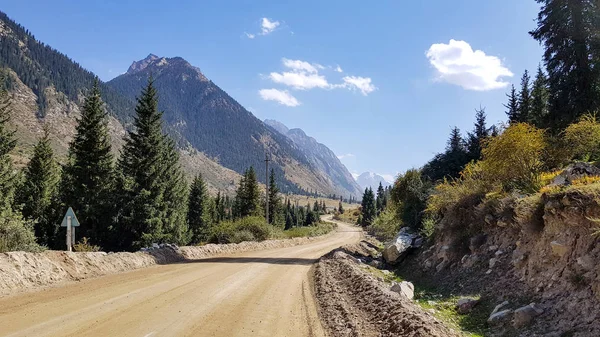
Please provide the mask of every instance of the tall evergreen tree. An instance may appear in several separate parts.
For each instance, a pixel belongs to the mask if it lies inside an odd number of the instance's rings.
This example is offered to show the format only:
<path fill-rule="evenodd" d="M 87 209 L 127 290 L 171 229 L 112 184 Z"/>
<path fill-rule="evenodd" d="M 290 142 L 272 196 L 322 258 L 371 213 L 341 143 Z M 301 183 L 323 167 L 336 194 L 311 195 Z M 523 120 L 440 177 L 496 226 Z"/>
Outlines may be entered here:
<path fill-rule="evenodd" d="M 470 160 L 480 160 L 481 158 L 482 141 L 490 135 L 490 130 L 486 124 L 486 117 L 485 108 L 476 109 L 476 119 L 473 131 L 468 133 L 467 149 Z"/>
<path fill-rule="evenodd" d="M 269 177 L 269 197 L 268 195 L 269 203 L 269 223 L 274 224 L 280 223 L 281 219 L 280 220 L 281 206 L 281 200 L 279 196 L 279 190 L 277 186 L 276 181 L 275 172 L 272 168 Z"/>
<path fill-rule="evenodd" d="M 199 173 L 194 179 L 191 185 L 188 202 L 188 212 L 187 217 L 189 228 L 192 234 L 192 238 L 191 239 L 193 243 L 199 243 L 207 240 L 211 225 L 208 209 L 207 199 L 209 198 L 207 188 L 202 176 Z"/>
<path fill-rule="evenodd" d="M 385 209 L 387 202 L 385 195 L 385 192 L 382 184 L 380 181 L 377 191 L 376 199 L 376 203 L 377 213 L 378 215 Z"/>
<path fill-rule="evenodd" d="M 546 125 L 546 121 L 548 113 L 548 102 L 549 96 L 547 84 L 547 79 L 545 74 L 541 68 L 541 66 L 539 66 L 533 85 L 531 96 L 531 109 L 530 118 L 528 122 L 533 125 L 539 128 L 544 128 Z"/>
<path fill-rule="evenodd" d="M 598 2 L 593 0 L 536 0 L 542 5 L 538 16 L 536 29 L 530 32 L 531 36 L 544 46 L 544 62 L 547 69 L 550 98 L 549 125 L 554 131 L 558 131 L 575 121 L 585 113 L 597 111 L 600 103 L 599 81 L 600 43 L 598 36 L 600 26 Z"/>
<path fill-rule="evenodd" d="M 164 170 L 161 183 L 164 187 L 162 209 L 164 216 L 164 234 L 168 236 L 170 241 L 181 245 L 188 244 L 190 237 L 189 230 L 186 219 L 187 209 L 188 187 L 185 175 L 179 162 L 180 157 L 173 140 L 165 134 L 163 142 L 162 160 L 161 164 Z"/>
<path fill-rule="evenodd" d="M 370 187 L 365 189 L 361 205 L 362 207 L 361 216 L 362 214 L 362 221 L 361 225 L 364 227 L 369 226 L 372 224 L 376 217 L 377 212 L 375 198 L 374 193 Z"/>
<path fill-rule="evenodd" d="M 79 230 L 80 235 L 89 238 L 91 242 L 99 244 L 106 248 L 110 248 L 109 233 L 114 214 L 114 166 L 110 138 L 108 130 L 108 117 L 101 98 L 97 78 L 90 92 L 85 99 L 76 130 L 76 134 L 69 148 L 69 159 L 63 170 L 61 185 L 62 212 L 66 211 L 66 207 L 72 207 L 81 223 Z"/>
<path fill-rule="evenodd" d="M 518 114 L 519 118 L 519 122 L 528 122 L 531 118 L 531 109 L 532 105 L 531 90 L 531 86 L 529 73 L 526 69 L 521 79 L 521 89 L 518 98 L 518 106 L 519 112 Z"/>
<path fill-rule="evenodd" d="M 255 216 L 261 216 L 261 203 L 260 192 L 256 175 L 254 168 L 252 166 L 246 170 L 241 180 L 236 196 L 236 212 L 238 217 Z"/>
<path fill-rule="evenodd" d="M 506 112 L 510 123 L 519 123 L 522 119 L 521 114 L 520 116 L 519 99 L 516 89 L 512 84 L 510 94 L 507 94 L 508 100 L 507 104 L 503 105 L 508 109 Z"/>
<path fill-rule="evenodd" d="M 55 160 L 53 151 L 50 142 L 49 134 L 47 129 L 44 129 L 44 135 L 38 142 L 34 148 L 33 156 L 25 169 L 25 178 L 24 183 L 18 194 L 18 202 L 22 207 L 22 213 L 25 219 L 33 221 L 35 234 L 39 243 L 48 247 L 53 244 L 58 229 L 56 221 L 56 213 L 54 210 L 58 196 L 58 186 L 60 177 L 59 172 L 59 166 Z"/>
<path fill-rule="evenodd" d="M 158 109 L 157 94 L 151 78 L 137 101 L 134 129 L 130 131 L 118 163 L 119 173 L 119 186 L 121 190 L 119 194 L 119 204 L 123 207 L 120 211 L 120 243 L 123 248 L 134 248 L 154 242 L 160 242 L 170 240 L 184 240 L 178 243 L 184 243 L 187 232 L 185 221 L 185 206 L 186 190 L 180 168 L 177 163 L 178 157 L 172 141 L 162 133 L 162 114 Z"/>

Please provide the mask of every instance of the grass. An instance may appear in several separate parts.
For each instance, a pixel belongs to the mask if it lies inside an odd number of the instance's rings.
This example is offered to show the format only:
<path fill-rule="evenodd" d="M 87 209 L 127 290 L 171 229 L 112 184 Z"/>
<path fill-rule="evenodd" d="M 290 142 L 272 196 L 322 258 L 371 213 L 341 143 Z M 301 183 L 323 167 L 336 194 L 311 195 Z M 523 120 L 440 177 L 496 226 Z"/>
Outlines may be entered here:
<path fill-rule="evenodd" d="M 274 237 L 277 238 L 286 238 L 309 237 L 313 237 L 327 234 L 335 229 L 336 225 L 332 223 L 327 222 L 323 222 L 316 225 L 317 226 L 298 227 L 292 228 L 288 230 L 281 231 L 281 237 Z"/>
<path fill-rule="evenodd" d="M 359 210 L 355 208 L 356 209 L 346 209 L 344 213 L 342 214 L 335 214 L 334 219 L 348 223 L 355 224 L 356 224 L 358 218 L 360 214 Z"/>
<path fill-rule="evenodd" d="M 449 293 L 437 287 L 431 286 L 418 282 L 413 282 L 415 289 L 415 303 L 426 311 L 435 310 L 431 313 L 437 318 L 453 328 L 462 332 L 464 336 L 471 337 L 484 337 L 488 331 L 487 326 L 487 321 L 489 314 L 494 308 L 494 304 L 490 301 L 486 299 L 482 299 L 479 294 L 470 294 L 462 296 Z M 469 314 L 461 315 L 456 310 L 457 301 L 463 297 L 467 297 L 481 300 Z M 387 276 L 386 281 L 395 281 L 399 282 L 406 279 L 396 274 L 391 274 Z"/>

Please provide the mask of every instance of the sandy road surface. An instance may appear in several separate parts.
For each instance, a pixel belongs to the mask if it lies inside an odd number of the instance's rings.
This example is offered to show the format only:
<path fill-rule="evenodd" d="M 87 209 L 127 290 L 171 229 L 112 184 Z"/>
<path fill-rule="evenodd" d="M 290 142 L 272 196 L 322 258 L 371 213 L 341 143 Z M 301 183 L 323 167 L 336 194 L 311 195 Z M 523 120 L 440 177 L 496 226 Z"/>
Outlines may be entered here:
<path fill-rule="evenodd" d="M 324 336 L 312 295 L 309 273 L 312 264 L 322 255 L 339 246 L 357 241 L 360 237 L 360 230 L 340 223 L 338 232 L 321 241 L 294 247 L 238 254 L 230 256 L 197 260 L 189 263 L 158 266 L 79 282 L 35 292 L 0 298 L 0 336 L 206 336 Z"/>

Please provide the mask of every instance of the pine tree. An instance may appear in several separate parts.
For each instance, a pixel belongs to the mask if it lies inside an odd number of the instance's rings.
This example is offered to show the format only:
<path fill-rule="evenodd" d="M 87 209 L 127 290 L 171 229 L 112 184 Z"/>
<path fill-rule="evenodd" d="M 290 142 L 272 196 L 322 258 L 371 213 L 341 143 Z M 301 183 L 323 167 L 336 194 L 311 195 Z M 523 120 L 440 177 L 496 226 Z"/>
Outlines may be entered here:
<path fill-rule="evenodd" d="M 67 207 L 72 207 L 80 222 L 79 235 L 89 238 L 91 242 L 99 244 L 105 248 L 112 248 L 109 242 L 110 226 L 113 220 L 114 210 L 114 166 L 108 127 L 108 117 L 101 99 L 97 78 L 90 92 L 85 99 L 76 130 L 76 134 L 69 148 L 69 159 L 63 170 L 60 190 L 61 190 L 62 212 L 66 211 Z"/>
<path fill-rule="evenodd" d="M 530 118 L 528 122 L 533 125 L 539 128 L 544 128 L 546 125 L 546 121 L 548 113 L 548 103 L 549 95 L 547 85 L 547 80 L 546 76 L 542 70 L 540 65 L 539 67 L 533 84 L 531 95 L 532 97 Z"/>
<path fill-rule="evenodd" d="M 136 114 L 134 121 L 134 130 L 130 131 L 118 163 L 119 173 L 119 204 L 123 206 L 120 212 L 120 243 L 123 248 L 135 248 L 143 245 L 170 240 L 185 241 L 187 234 L 187 228 L 185 220 L 186 204 L 186 188 L 178 162 L 178 156 L 173 143 L 162 131 L 162 114 L 158 109 L 157 94 L 151 78 L 137 101 Z"/>
<path fill-rule="evenodd" d="M 53 245 L 57 232 L 56 213 L 54 210 L 58 197 L 59 171 L 59 167 L 54 158 L 54 154 L 51 145 L 48 130 L 44 128 L 44 135 L 38 142 L 34 148 L 33 156 L 25 169 L 25 181 L 18 194 L 18 202 L 22 207 L 22 213 L 25 219 L 33 221 L 35 234 L 40 244 L 47 246 Z"/>
<path fill-rule="evenodd" d="M 519 98 L 516 89 L 512 84 L 511 90 L 509 94 L 507 94 L 508 100 L 507 104 L 503 105 L 508 109 L 506 112 L 510 123 L 519 123 L 522 119 L 520 113 L 519 102 Z"/>
<path fill-rule="evenodd" d="M 373 192 L 370 187 L 365 189 L 361 205 L 362 207 L 361 216 L 362 214 L 362 220 L 361 224 L 363 227 L 370 226 L 373 222 L 376 216 L 377 211 L 376 208 L 375 197 Z"/>
<path fill-rule="evenodd" d="M 526 69 L 521 79 L 521 89 L 520 93 L 518 97 L 519 121 L 517 122 L 528 122 L 531 118 L 531 109 L 532 105 L 531 92 L 531 88 L 529 72 Z"/>
<path fill-rule="evenodd" d="M 186 178 L 179 162 L 179 154 L 172 139 L 165 135 L 163 141 L 162 163 L 161 164 L 164 170 L 163 175 L 161 178 L 161 183 L 164 187 L 162 204 L 164 217 L 164 233 L 170 242 L 184 245 L 189 242 L 190 236 L 189 230 L 186 219 L 188 194 L 188 188 Z"/>
<path fill-rule="evenodd" d="M 341 201 L 340 200 L 338 207 L 338 211 L 340 214 L 344 214 L 344 209 Z"/>
<path fill-rule="evenodd" d="M 380 182 L 377 190 L 376 203 L 377 215 L 378 215 L 384 210 L 385 206 L 385 195 L 383 186 L 381 182 Z"/>
<path fill-rule="evenodd" d="M 489 137 L 490 133 L 490 129 L 486 126 L 486 117 L 485 108 L 479 108 L 476 112 L 474 128 L 472 132 L 468 133 L 467 149 L 470 160 L 481 160 L 481 155 L 482 143 L 485 138 Z"/>
<path fill-rule="evenodd" d="M 246 170 L 240 183 L 236 196 L 236 209 L 237 217 L 255 216 L 259 216 L 262 214 L 260 192 L 256 175 L 253 167 Z"/>
<path fill-rule="evenodd" d="M 592 0 L 537 0 L 542 6 L 537 19 L 537 28 L 530 32 L 531 36 L 545 47 L 544 60 L 548 76 L 550 104 L 548 117 L 549 125 L 556 133 L 586 113 L 597 111 L 600 103 L 600 94 L 598 90 L 600 71 L 597 66 L 600 59 L 600 48 L 597 36 L 600 21 L 597 2 Z"/>
<path fill-rule="evenodd" d="M 209 220 L 210 220 L 207 208 L 208 191 L 205 183 L 201 175 L 199 173 L 194 179 L 191 185 L 188 202 L 188 212 L 187 217 L 189 228 L 192 234 L 192 243 L 196 244 L 207 240 L 211 225 Z"/>
<path fill-rule="evenodd" d="M 269 197 L 268 195 L 269 203 L 269 222 L 272 224 L 277 224 L 281 221 L 280 217 L 281 207 L 281 200 L 279 196 L 279 190 L 277 186 L 276 181 L 274 169 L 271 170 L 269 177 Z"/>

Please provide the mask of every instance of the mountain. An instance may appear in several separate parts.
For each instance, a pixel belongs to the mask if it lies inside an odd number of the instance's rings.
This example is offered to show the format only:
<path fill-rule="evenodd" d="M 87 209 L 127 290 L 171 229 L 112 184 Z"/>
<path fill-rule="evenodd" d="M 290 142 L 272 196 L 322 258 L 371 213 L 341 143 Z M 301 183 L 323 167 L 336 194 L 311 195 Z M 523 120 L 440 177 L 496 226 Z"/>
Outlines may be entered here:
<path fill-rule="evenodd" d="M 278 132 L 286 136 L 296 144 L 307 158 L 313 167 L 322 172 L 331 180 L 334 185 L 340 187 L 337 194 L 347 195 L 348 193 L 355 196 L 359 196 L 362 192 L 359 185 L 356 183 L 351 174 L 338 158 L 335 153 L 326 146 L 320 143 L 315 139 L 307 135 L 303 130 L 298 128 L 290 129 L 282 123 L 275 120 L 266 119 L 264 122 Z"/>
<path fill-rule="evenodd" d="M 31 155 L 33 146 L 43 134 L 43 128 L 48 128 L 51 136 L 51 142 L 60 162 L 65 160 L 69 144 L 73 138 L 85 92 L 91 87 L 97 75 L 86 70 L 65 55 L 38 40 L 26 29 L 13 21 L 4 13 L 0 11 L 0 71 L 13 98 L 11 102 L 11 125 L 17 129 L 17 148 L 13 156 L 15 163 L 19 166 L 24 166 Z M 220 165 L 199 151 L 190 147 L 182 147 L 180 152 L 183 167 L 191 177 L 199 172 L 203 174 L 209 183 L 209 187 L 212 191 L 221 190 L 233 193 L 236 187 L 235 182 L 239 180 L 239 174 Z M 117 92 L 106 84 L 101 82 L 100 88 L 106 108 L 109 113 L 109 129 L 114 153 L 118 154 L 123 144 L 127 126 L 130 122 L 135 105 L 135 101 Z"/>
<path fill-rule="evenodd" d="M 387 181 L 381 176 L 375 173 L 369 172 L 365 172 L 356 177 L 356 181 L 361 187 L 364 192 L 365 187 L 366 188 L 370 187 L 374 190 L 376 190 L 381 182 L 384 188 L 391 185 L 391 183 Z"/>
<path fill-rule="evenodd" d="M 283 192 L 302 193 L 310 192 L 325 195 L 343 192 L 345 187 L 339 187 L 336 182 L 337 178 L 329 177 L 329 172 L 316 165 L 292 140 L 267 126 L 204 75 L 199 68 L 192 65 L 181 57 L 161 57 L 151 54 L 144 59 L 133 62 L 126 73 L 119 76 L 107 83 L 110 88 L 130 99 L 134 99 L 151 75 L 159 94 L 159 107 L 164 113 L 164 119 L 182 147 L 192 147 L 203 153 L 225 167 L 240 173 L 252 165 L 261 173 L 264 166 L 265 153 L 269 153 L 272 160 L 271 165 L 279 178 L 278 185 Z M 259 180 L 265 182 L 264 174 L 259 174 Z"/>
<path fill-rule="evenodd" d="M 241 173 L 251 165 L 263 173 L 265 152 L 272 156 L 271 167 L 275 170 L 281 191 L 302 194 L 341 194 L 346 191 L 324 170 L 316 166 L 292 140 L 264 124 L 205 76 L 201 71 L 180 57 L 167 58 L 151 54 L 142 60 L 133 62 L 126 73 L 106 83 L 100 82 L 101 94 L 110 117 L 110 129 L 114 152 L 118 155 L 133 115 L 137 97 L 151 75 L 159 94 L 159 108 L 164 111 L 165 129 L 177 142 L 185 170 L 191 175 L 201 172 L 206 178 L 212 191 L 221 190 L 233 192 Z M 12 123 L 16 127 L 19 145 L 15 155 L 16 164 L 24 165 L 31 154 L 31 148 L 42 134 L 42 128 L 49 127 L 53 146 L 63 161 L 80 115 L 79 110 L 85 94 L 97 76 L 85 69 L 62 53 L 39 41 L 26 29 L 13 21 L 4 13 L 0 12 L 0 72 L 7 74 L 6 83 L 14 98 Z M 259 181 L 265 182 L 264 174 L 259 174 Z"/>

